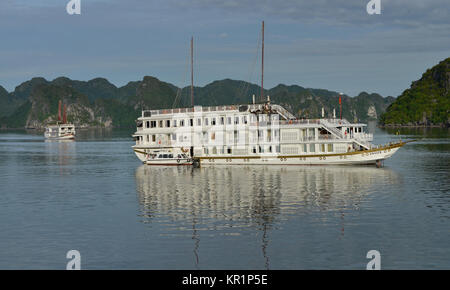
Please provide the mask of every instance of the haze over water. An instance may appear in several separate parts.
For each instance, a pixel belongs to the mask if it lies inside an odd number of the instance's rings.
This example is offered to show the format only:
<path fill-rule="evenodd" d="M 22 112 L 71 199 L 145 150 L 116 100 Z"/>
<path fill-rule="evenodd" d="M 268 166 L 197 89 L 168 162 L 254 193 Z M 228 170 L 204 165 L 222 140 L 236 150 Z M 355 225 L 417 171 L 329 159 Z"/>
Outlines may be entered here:
<path fill-rule="evenodd" d="M 77 142 L 46 142 L 42 136 L 22 131 L 0 131 L 0 269 L 66 269 L 66 252 L 73 249 L 81 252 L 81 269 L 365 269 L 368 262 L 366 255 L 369 250 L 378 250 L 381 254 L 381 269 L 450 269 L 450 140 L 449 129 L 402 129 L 397 137 L 395 132 L 372 128 L 375 132 L 374 143 L 378 144 L 396 140 L 421 139 L 403 147 L 379 169 L 374 166 L 344 166 L 340 167 L 318 166 L 246 166 L 206 168 L 148 167 L 140 163 L 132 151 L 131 130 L 78 130 Z"/>

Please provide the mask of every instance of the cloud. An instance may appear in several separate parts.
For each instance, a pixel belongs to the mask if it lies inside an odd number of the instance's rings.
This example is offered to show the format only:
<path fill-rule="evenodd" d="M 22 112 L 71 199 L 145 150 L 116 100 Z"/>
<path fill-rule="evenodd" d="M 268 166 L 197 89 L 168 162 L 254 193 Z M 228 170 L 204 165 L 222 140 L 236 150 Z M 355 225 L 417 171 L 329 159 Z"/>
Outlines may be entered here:
<path fill-rule="evenodd" d="M 198 0 L 186 1 L 168 0 L 174 5 L 182 5 L 187 9 L 208 9 L 236 14 L 255 16 L 254 15 L 276 16 L 282 19 L 296 22 L 311 23 L 319 23 L 337 25 L 371 25 L 375 23 L 382 25 L 411 26 L 417 27 L 422 26 L 440 24 L 449 25 L 450 21 L 450 6 L 447 0 L 381 0 L 382 11 L 382 15 L 368 15 L 366 11 L 367 0 L 290 0 Z"/>
<path fill-rule="evenodd" d="M 199 85 L 220 78 L 228 77 L 247 80 L 246 76 L 255 59 L 261 20 L 266 20 L 266 48 L 267 84 L 289 83 L 335 89 L 356 94 L 358 90 L 369 90 L 396 95 L 426 69 L 444 57 L 450 56 L 450 7 L 447 0 L 382 0 L 382 15 L 368 15 L 366 11 L 367 0 L 137 0 L 82 0 L 82 13 L 80 17 L 67 15 L 65 7 L 69 0 L 0 0 L 0 34 L 2 38 L 0 49 L 0 70 L 1 84 L 11 88 L 33 75 L 55 76 L 66 75 L 83 79 L 102 75 L 119 83 L 138 78 L 145 74 L 153 74 L 161 79 L 181 85 L 191 34 L 196 38 L 196 79 Z"/>

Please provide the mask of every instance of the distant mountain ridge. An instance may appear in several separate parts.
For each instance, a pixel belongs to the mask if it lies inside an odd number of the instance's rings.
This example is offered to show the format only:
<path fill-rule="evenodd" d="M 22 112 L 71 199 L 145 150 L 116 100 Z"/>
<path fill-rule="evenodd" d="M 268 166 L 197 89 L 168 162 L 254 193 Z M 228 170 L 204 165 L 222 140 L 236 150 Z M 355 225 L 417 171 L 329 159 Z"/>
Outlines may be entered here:
<path fill-rule="evenodd" d="M 117 87 L 104 78 L 97 78 L 87 81 L 72 80 L 66 77 L 59 77 L 51 81 L 38 77 L 25 82 L 16 87 L 14 91 L 10 93 L 0 86 L 0 128 L 34 128 L 41 129 L 57 119 L 57 104 L 60 99 L 67 105 L 68 120 L 79 127 L 99 126 L 104 127 L 133 127 L 135 119 L 139 116 L 142 109 L 155 109 L 190 106 L 190 87 L 180 88 L 151 76 L 146 76 L 140 81 L 133 81 L 121 87 Z M 282 105 L 299 117 L 311 118 L 319 117 L 324 106 L 327 117 L 331 117 L 334 108 L 339 117 L 338 93 L 322 89 L 310 89 L 295 85 L 287 85 L 281 84 L 265 91 L 265 95 L 269 95 L 272 101 Z M 243 81 L 225 79 L 210 83 L 203 87 L 194 87 L 195 104 L 206 106 L 250 103 L 253 95 L 259 100 L 260 86 Z M 391 97 L 384 98 L 377 94 L 369 94 L 364 92 L 355 97 L 343 96 L 343 117 L 353 121 L 360 121 L 375 120 L 395 100 Z"/>

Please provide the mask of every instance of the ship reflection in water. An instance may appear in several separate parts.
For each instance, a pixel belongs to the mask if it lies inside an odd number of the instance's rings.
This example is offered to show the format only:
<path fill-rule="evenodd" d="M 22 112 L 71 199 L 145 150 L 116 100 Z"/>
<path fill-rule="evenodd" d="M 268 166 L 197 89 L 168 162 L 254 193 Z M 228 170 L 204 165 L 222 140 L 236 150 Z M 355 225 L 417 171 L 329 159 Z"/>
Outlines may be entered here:
<path fill-rule="evenodd" d="M 167 230 L 167 235 L 185 235 L 193 240 L 194 264 L 198 266 L 200 258 L 198 254 L 202 235 L 239 235 L 251 231 L 259 236 L 260 246 L 265 263 L 265 268 L 269 269 L 270 258 L 266 251 L 269 246 L 271 230 L 283 226 L 283 222 L 289 220 L 290 216 L 317 215 L 319 222 L 326 223 L 327 216 L 331 215 L 338 219 L 340 235 L 344 235 L 345 223 L 345 215 L 358 210 L 361 203 L 374 191 L 379 191 L 383 184 L 397 184 L 399 177 L 388 168 L 362 167 L 309 167 L 254 166 L 244 167 L 220 167 L 195 169 L 183 167 L 152 167 L 143 165 L 136 169 L 136 186 L 141 209 L 142 223 L 163 223 Z"/>
<path fill-rule="evenodd" d="M 76 144 L 74 140 L 53 140 L 45 139 L 45 148 L 46 154 L 42 155 L 45 160 L 46 164 L 50 164 L 59 165 L 59 169 L 61 174 L 68 174 L 70 173 L 67 168 L 68 165 L 73 165 L 76 161 Z"/>

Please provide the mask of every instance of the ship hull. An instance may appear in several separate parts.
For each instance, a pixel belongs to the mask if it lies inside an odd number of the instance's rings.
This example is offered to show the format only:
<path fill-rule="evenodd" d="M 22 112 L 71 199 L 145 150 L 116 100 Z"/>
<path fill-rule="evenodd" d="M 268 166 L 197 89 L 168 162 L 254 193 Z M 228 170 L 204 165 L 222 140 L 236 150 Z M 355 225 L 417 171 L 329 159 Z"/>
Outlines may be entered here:
<path fill-rule="evenodd" d="M 75 135 L 68 135 L 66 136 L 54 137 L 50 137 L 46 136 L 44 137 L 48 140 L 71 140 L 75 139 Z"/>
<path fill-rule="evenodd" d="M 184 159 L 176 159 L 160 160 L 156 159 L 158 160 L 147 160 L 142 162 L 145 164 L 151 166 L 181 166 L 192 165 L 192 163 L 190 160 Z"/>
<path fill-rule="evenodd" d="M 241 156 L 207 156 L 193 157 L 199 160 L 201 166 L 239 165 L 359 165 L 376 164 L 391 157 L 400 148 L 406 143 L 400 142 L 395 144 L 385 146 L 378 148 L 367 150 L 342 153 L 328 154 L 291 155 L 275 155 Z M 140 149 L 134 148 L 134 152 L 139 159 L 144 162 L 146 158 L 145 152 Z"/>

